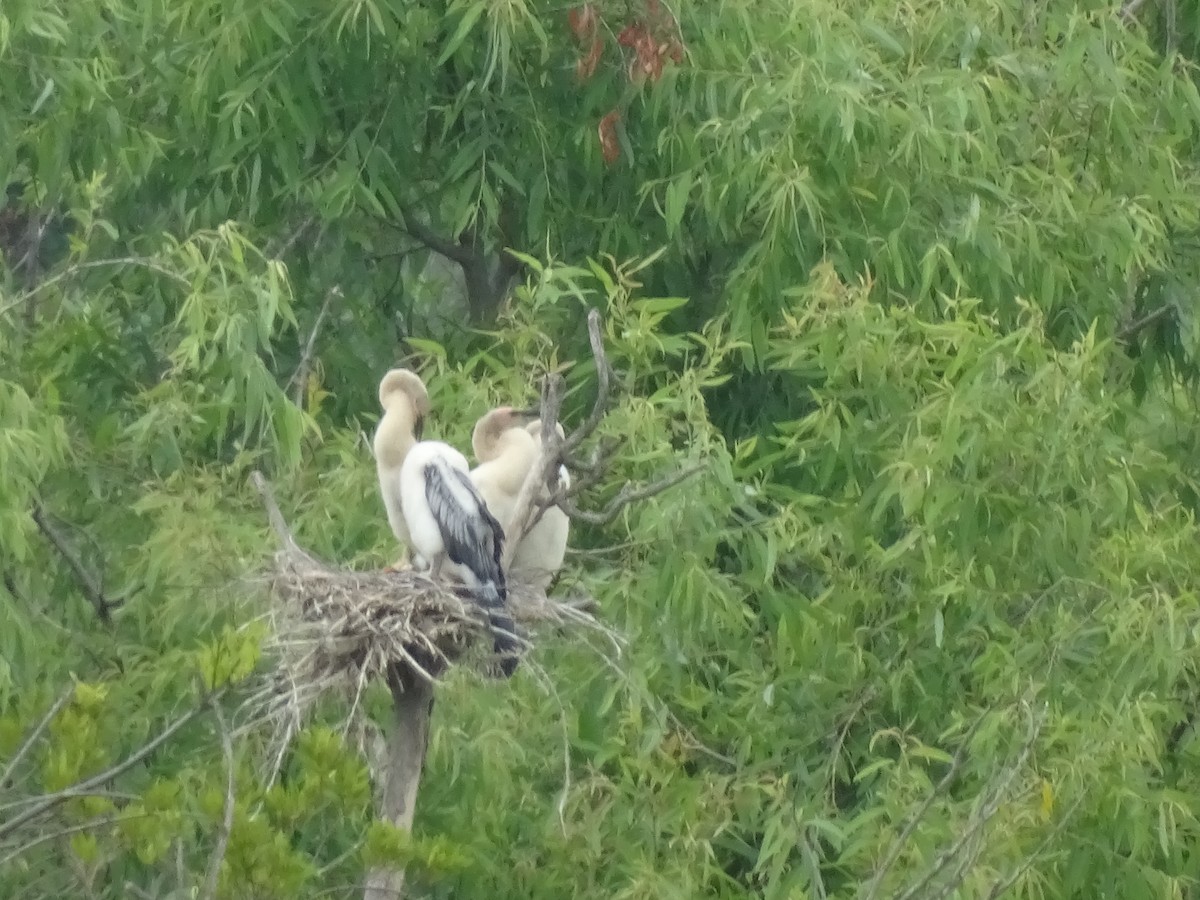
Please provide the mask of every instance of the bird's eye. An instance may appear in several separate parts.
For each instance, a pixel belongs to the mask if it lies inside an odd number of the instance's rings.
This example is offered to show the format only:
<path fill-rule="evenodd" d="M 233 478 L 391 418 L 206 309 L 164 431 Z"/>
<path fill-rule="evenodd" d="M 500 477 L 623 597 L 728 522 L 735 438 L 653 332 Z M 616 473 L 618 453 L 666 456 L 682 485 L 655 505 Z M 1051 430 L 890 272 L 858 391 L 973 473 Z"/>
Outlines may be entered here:
<path fill-rule="evenodd" d="M 418 441 L 422 439 L 424 425 L 425 423 L 425 417 L 418 415 L 415 420 L 413 429 L 414 435 Z"/>

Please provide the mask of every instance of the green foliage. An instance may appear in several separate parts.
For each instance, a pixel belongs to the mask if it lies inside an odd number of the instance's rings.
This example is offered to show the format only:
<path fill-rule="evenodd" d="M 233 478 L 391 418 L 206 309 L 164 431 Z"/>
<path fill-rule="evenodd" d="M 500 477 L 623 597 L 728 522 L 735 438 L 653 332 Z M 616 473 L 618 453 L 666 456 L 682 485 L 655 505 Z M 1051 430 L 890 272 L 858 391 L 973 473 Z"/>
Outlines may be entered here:
<path fill-rule="evenodd" d="M 198 896 L 214 878 L 220 897 L 353 897 L 371 865 L 404 865 L 414 893 L 433 897 L 826 898 L 1186 896 L 1196 890 L 1200 807 L 1196 740 L 1200 439 L 1194 396 L 1198 340 L 1195 25 L 1187 4 L 1142 3 L 1134 21 L 1097 2 L 731 3 L 674 9 L 684 49 L 653 78 L 630 37 L 666 5 L 591 5 L 603 53 L 589 63 L 580 18 L 547 3 L 213 2 L 7 0 L 0 9 L 0 260 L 0 896 Z M 583 322 L 590 307 L 602 310 L 615 400 L 597 435 L 624 442 L 606 477 L 577 500 L 600 509 L 624 488 L 698 463 L 701 474 L 622 510 L 608 526 L 576 523 L 559 593 L 588 592 L 621 642 L 572 631 L 541 635 L 534 658 L 509 685 L 452 674 L 440 690 L 413 834 L 376 819 L 369 768 L 331 696 L 280 755 L 248 711 L 273 674 L 262 572 L 276 546 L 247 474 L 266 471 L 300 542 L 322 557 L 367 569 L 395 560 L 368 447 L 379 375 L 401 359 L 422 370 L 433 400 L 430 435 L 466 448 L 475 419 L 493 404 L 534 402 L 540 371 L 564 373 L 568 426 L 590 410 L 597 378 Z M 465 266 L 466 300 L 422 272 L 433 245 Z M 511 291 L 480 292 L 477 275 L 500 271 L 503 247 L 522 265 Z M 384 720 L 385 690 L 372 686 L 361 706 Z M 50 814 L 8 826 L 57 791 Z M 56 539 L 29 514 L 38 503 Z"/>

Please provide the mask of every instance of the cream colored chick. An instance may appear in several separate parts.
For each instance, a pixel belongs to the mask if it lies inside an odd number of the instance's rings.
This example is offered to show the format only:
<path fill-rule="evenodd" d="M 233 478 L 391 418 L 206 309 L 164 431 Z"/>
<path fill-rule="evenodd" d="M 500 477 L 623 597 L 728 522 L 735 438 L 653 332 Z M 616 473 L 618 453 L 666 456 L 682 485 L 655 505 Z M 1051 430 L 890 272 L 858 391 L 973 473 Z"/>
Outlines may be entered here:
<path fill-rule="evenodd" d="M 420 439 L 425 419 L 431 408 L 428 392 L 420 377 L 408 369 L 392 369 L 384 376 L 379 387 L 379 400 L 384 412 L 376 429 L 373 445 L 379 483 L 390 527 L 403 547 L 401 559 L 395 566 L 400 567 L 407 561 L 410 549 L 410 536 L 403 512 L 400 472 L 408 453 Z"/>

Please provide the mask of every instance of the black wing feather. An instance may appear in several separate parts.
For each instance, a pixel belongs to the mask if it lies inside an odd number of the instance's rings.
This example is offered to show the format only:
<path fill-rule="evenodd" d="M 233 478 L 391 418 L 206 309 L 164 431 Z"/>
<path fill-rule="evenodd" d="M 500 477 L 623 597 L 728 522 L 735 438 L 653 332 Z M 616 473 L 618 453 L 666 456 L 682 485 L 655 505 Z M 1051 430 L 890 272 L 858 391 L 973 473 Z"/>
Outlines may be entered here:
<path fill-rule="evenodd" d="M 466 473 L 440 462 L 427 467 L 424 478 L 426 499 L 441 533 L 446 552 L 451 561 L 468 569 L 478 581 L 473 594 L 486 613 L 493 631 L 495 652 L 502 655 L 501 671 L 507 678 L 515 671 L 519 646 L 514 623 L 506 610 L 507 588 L 501 563 L 503 551 L 503 529 L 491 513 Z M 463 493 L 470 498 L 470 507 L 464 508 L 462 498 Z M 452 478 L 461 491 L 455 491 L 447 481 Z"/>

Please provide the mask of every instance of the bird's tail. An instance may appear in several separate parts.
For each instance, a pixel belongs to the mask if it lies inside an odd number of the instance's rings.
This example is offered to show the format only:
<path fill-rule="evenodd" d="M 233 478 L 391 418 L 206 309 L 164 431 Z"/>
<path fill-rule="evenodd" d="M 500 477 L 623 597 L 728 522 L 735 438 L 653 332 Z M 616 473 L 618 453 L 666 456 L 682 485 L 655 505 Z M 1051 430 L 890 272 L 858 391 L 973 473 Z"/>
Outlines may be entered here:
<path fill-rule="evenodd" d="M 516 634 L 515 624 L 506 608 L 506 586 L 502 576 L 499 580 L 484 582 L 472 590 L 480 605 L 485 611 L 494 636 L 494 650 L 500 658 L 500 670 L 505 678 L 511 677 L 517 668 L 519 659 L 520 641 Z"/>

